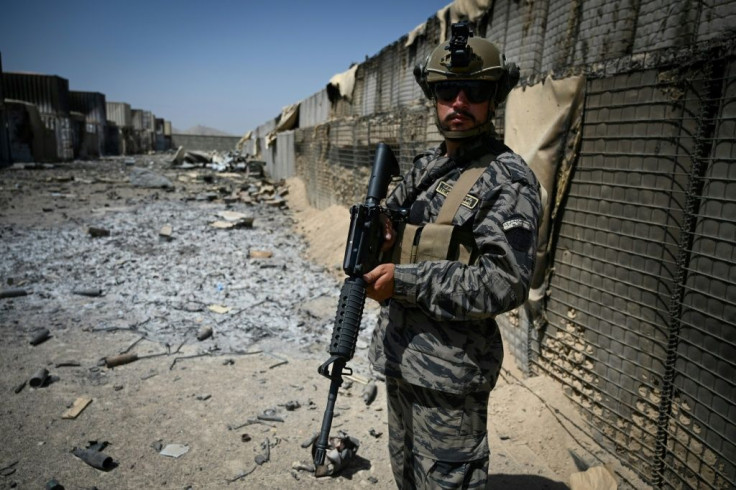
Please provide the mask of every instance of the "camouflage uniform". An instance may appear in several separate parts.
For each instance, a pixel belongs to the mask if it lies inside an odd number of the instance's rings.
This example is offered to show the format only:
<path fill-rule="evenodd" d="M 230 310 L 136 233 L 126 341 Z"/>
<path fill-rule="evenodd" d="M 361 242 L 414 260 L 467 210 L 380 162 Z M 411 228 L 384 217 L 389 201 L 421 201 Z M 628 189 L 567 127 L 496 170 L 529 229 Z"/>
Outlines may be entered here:
<path fill-rule="evenodd" d="M 503 356 L 502 340 L 494 317 L 525 302 L 534 265 L 537 226 L 541 210 L 539 183 L 522 158 L 493 138 L 482 136 L 469 141 L 452 159 L 444 156 L 444 143 L 434 151 L 417 157 L 413 167 L 387 199 L 387 206 L 409 208 L 409 223 L 426 224 L 436 219 L 445 197 L 438 187 L 448 188 L 456 182 L 463 168 L 480 162 L 490 164 L 468 193 L 478 199 L 473 207 L 461 206 L 452 221 L 455 226 L 472 234 L 478 255 L 471 265 L 448 260 L 396 265 L 394 275 L 394 296 L 384 305 L 372 339 L 369 357 L 374 368 L 386 376 L 389 414 L 389 448 L 394 475 L 399 488 L 485 488 L 489 456 L 486 427 L 488 395 L 496 382 Z"/>

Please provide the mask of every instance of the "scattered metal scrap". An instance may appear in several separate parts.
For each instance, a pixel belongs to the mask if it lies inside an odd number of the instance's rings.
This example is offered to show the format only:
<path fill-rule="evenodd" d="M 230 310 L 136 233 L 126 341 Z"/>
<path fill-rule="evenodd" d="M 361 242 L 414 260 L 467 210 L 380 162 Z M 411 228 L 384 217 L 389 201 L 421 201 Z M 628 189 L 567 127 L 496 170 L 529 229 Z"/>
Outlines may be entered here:
<path fill-rule="evenodd" d="M 42 387 L 47 385 L 50 380 L 50 375 L 47 369 L 43 368 L 40 368 L 32 375 L 29 381 L 29 385 L 33 388 L 37 388 Z"/>
<path fill-rule="evenodd" d="M 18 297 L 25 296 L 29 293 L 26 290 L 17 288 L 11 288 L 7 289 L 0 290 L 0 299 L 9 298 L 13 298 Z"/>
<path fill-rule="evenodd" d="M 166 351 L 140 356 L 138 354 L 128 351 L 135 345 L 145 338 L 145 334 L 136 340 L 127 348 L 119 354 L 102 358 L 98 364 L 103 365 L 108 368 L 111 368 L 130 363 L 142 359 L 148 359 L 163 356 L 167 356 L 178 353 L 184 345 L 186 341 L 181 342 L 177 349 L 172 352 L 169 345 L 166 345 L 167 349 Z M 187 356 L 191 358 L 196 356 Z M 201 354 L 205 356 L 209 354 Z M 175 358 L 174 363 L 177 362 Z"/>
<path fill-rule="evenodd" d="M 29 342 L 31 345 L 35 346 L 40 344 L 44 342 L 50 338 L 50 331 L 46 328 L 42 328 L 35 333 Z"/>
<path fill-rule="evenodd" d="M 267 438 L 261 443 L 261 447 L 263 451 L 262 453 L 255 456 L 255 463 L 260 466 L 270 460 L 270 454 L 271 444 L 270 440 Z"/>
<path fill-rule="evenodd" d="M 102 452 L 110 444 L 106 441 L 101 442 L 91 441 L 87 448 L 82 448 L 74 447 L 71 452 L 75 456 L 94 468 L 104 471 L 109 471 L 115 468 L 117 465 L 111 457 Z"/>
<path fill-rule="evenodd" d="M 251 469 L 242 471 L 237 475 L 231 479 L 227 480 L 228 483 L 232 483 L 237 481 L 249 475 L 255 471 L 258 466 L 256 463 Z"/>
<path fill-rule="evenodd" d="M 0 475 L 5 476 L 9 476 L 15 472 L 16 470 L 15 466 L 20 462 L 17 460 L 13 460 L 15 461 L 7 462 L 3 463 L 0 467 Z"/>
<path fill-rule="evenodd" d="M 191 150 L 187 151 L 180 145 L 170 162 L 171 165 L 182 169 L 199 168 L 209 168 L 218 172 L 233 171 L 244 171 L 250 176 L 259 178 L 265 176 L 265 168 L 266 162 L 254 159 L 248 155 L 243 155 L 239 152 L 208 152 Z"/>

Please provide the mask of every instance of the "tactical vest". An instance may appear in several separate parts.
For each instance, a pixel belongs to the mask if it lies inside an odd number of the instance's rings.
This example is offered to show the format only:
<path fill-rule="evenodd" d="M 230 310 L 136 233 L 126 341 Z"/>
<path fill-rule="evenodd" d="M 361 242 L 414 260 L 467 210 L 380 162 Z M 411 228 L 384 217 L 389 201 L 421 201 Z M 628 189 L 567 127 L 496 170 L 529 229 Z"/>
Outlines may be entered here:
<path fill-rule="evenodd" d="M 477 258 L 477 249 L 472 233 L 452 224 L 453 218 L 464 201 L 469 198 L 478 199 L 467 194 L 489 165 L 485 162 L 480 162 L 465 169 L 447 194 L 435 222 L 422 225 L 417 225 L 405 223 L 399 227 L 397 240 L 392 257 L 392 262 L 399 264 L 405 264 L 425 261 L 452 260 L 467 264 L 473 264 Z"/>

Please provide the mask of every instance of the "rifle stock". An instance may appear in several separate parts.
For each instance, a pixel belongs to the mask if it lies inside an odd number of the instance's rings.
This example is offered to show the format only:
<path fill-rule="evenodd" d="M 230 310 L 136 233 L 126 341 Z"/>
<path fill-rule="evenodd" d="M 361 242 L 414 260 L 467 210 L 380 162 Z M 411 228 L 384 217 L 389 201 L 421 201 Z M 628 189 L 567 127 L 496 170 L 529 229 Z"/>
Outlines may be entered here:
<path fill-rule="evenodd" d="M 369 182 L 365 202 L 351 206 L 351 220 L 343 264 L 343 270 L 348 276 L 345 280 L 341 290 L 331 342 L 328 351 L 331 357 L 317 369 L 319 373 L 331 380 L 326 407 L 319 436 L 314 447 L 314 463 L 318 466 L 324 464 L 337 394 L 343 380 L 343 374 L 352 374 L 352 369 L 345 366 L 353 356 L 358 336 L 366 297 L 366 283 L 361 277 L 380 263 L 381 246 L 383 241 L 380 214 L 386 211 L 380 207 L 380 202 L 386 197 L 388 186 L 392 178 L 399 175 L 399 165 L 389 146 L 379 142 L 377 149 Z"/>

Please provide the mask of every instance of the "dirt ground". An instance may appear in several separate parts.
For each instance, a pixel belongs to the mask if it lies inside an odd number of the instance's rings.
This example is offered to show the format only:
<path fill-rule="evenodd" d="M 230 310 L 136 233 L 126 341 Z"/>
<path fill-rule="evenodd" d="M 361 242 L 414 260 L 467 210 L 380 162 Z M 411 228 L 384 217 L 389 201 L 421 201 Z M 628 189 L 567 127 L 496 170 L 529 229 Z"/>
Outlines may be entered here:
<path fill-rule="evenodd" d="M 306 444 L 320 428 L 329 382 L 316 371 L 327 358 L 323 345 L 329 340 L 348 221 L 347 210 L 337 206 L 324 210 L 309 208 L 301 181 L 292 178 L 281 186 L 287 203 L 255 202 L 241 191 L 249 184 L 240 176 L 212 176 L 205 170 L 172 168 L 166 155 L 38 167 L 0 169 L 0 230 L 4 251 L 0 266 L 1 292 L 22 290 L 29 295 L 0 298 L 0 403 L 0 488 L 38 489 L 55 480 L 66 489 L 372 488 L 395 489 L 388 459 L 384 390 L 379 378 L 376 399 L 368 405 L 363 398 L 365 383 L 373 378 L 365 358 L 369 328 L 361 333 L 355 358 L 349 364 L 357 374 L 340 389 L 332 433 L 341 430 L 361 442 L 356 456 L 338 475 L 318 478 L 310 471 L 311 453 Z M 605 464 L 616 476 L 618 488 L 647 488 L 579 429 L 585 424 L 555 382 L 543 376 L 524 379 L 508 355 L 500 382 L 490 398 L 491 473 L 488 488 L 567 490 L 571 474 Z M 187 276 L 210 277 L 211 255 L 224 254 L 206 240 L 222 240 L 196 217 L 225 201 L 226 208 L 256 215 L 257 242 L 237 251 L 238 237 L 218 266 L 230 269 L 219 281 L 231 289 L 226 299 L 231 309 L 216 316 L 204 308 L 186 308 L 193 303 L 212 305 L 219 298 L 203 297 L 210 293 L 187 285 Z M 127 178 L 132 166 L 145 166 L 172 180 L 174 189 L 166 190 L 133 186 Z M 71 453 L 74 448 L 85 448 L 93 442 L 104 443 L 104 454 L 112 458 L 106 470 L 95 469 Z M 174 248 L 161 250 L 160 224 L 185 219 L 192 223 Z M 124 237 L 91 238 L 89 228 L 101 220 L 125 230 Z M 107 294 L 95 296 L 67 293 L 73 286 L 90 285 L 90 278 L 98 278 Z M 126 352 L 138 355 L 136 361 L 108 368 L 103 359 Z M 275 264 L 252 259 L 259 246 L 272 250 Z M 214 336 L 201 342 L 193 337 L 198 327 L 215 325 Z M 48 340 L 33 346 L 29 341 L 41 327 L 51 331 Z M 64 418 L 65 412 L 82 400 L 92 400 L 73 418 Z M 283 317 L 291 328 L 277 334 L 268 322 Z M 42 368 L 50 374 L 43 384 L 32 388 L 31 379 Z M 290 246 L 300 254 L 299 260 L 278 255 Z M 151 230 L 139 230 L 137 219 L 152 219 Z M 146 241 L 128 242 L 137 232 L 151 235 Z M 375 318 L 376 305 L 366 305 L 367 322 Z M 275 310 L 258 310 L 259 301 L 274 303 Z M 166 302 L 152 295 L 170 287 Z M 288 289 L 293 302 L 278 296 L 280 290 Z M 181 450 L 183 454 L 168 457 L 161 450 Z M 243 325 L 239 328 L 217 331 L 220 325 Z M 122 255 L 121 249 L 134 250 L 134 255 Z M 297 291 L 322 291 L 300 296 Z M 201 200 L 191 198 L 213 190 Z M 248 286 L 234 287 L 249 278 Z"/>

